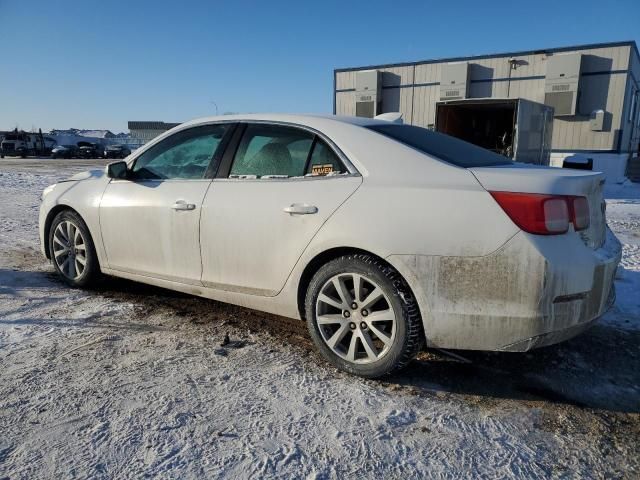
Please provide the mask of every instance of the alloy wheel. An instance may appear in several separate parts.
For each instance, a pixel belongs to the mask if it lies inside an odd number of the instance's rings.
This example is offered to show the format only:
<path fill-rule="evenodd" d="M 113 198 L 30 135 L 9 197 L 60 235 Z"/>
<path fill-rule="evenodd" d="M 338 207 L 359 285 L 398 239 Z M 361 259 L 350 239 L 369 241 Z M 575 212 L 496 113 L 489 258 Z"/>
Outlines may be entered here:
<path fill-rule="evenodd" d="M 53 253 L 56 264 L 63 275 L 71 280 L 76 280 L 82 275 L 86 267 L 87 259 L 87 252 L 86 241 L 77 225 L 68 220 L 65 220 L 57 225 L 53 237 Z"/>
<path fill-rule="evenodd" d="M 316 301 L 316 322 L 322 338 L 331 351 L 343 359 L 352 363 L 367 364 L 377 361 L 389 352 L 396 336 L 396 316 L 392 304 L 382 289 L 371 279 L 356 273 L 337 274 L 325 282 Z"/>

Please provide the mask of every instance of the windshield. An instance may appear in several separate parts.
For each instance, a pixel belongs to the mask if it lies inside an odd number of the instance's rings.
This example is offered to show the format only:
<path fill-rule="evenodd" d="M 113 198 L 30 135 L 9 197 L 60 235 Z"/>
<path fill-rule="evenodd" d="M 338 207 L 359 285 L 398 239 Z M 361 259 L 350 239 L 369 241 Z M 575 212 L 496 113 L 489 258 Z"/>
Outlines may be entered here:
<path fill-rule="evenodd" d="M 451 164 L 465 168 L 511 164 L 513 162 L 508 158 L 451 136 L 435 132 L 419 127 L 408 125 L 390 124 L 388 125 L 374 125 L 367 128 L 413 148 Z"/>

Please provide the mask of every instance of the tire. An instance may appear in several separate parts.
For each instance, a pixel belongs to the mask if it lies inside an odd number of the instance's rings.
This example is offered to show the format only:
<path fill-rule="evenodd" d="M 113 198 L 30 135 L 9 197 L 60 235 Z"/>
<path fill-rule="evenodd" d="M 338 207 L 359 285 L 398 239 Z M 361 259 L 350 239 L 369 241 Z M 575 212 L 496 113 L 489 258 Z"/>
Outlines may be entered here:
<path fill-rule="evenodd" d="M 422 323 L 417 303 L 404 279 L 391 267 L 372 256 L 364 254 L 354 254 L 340 257 L 329 262 L 319 269 L 310 281 L 305 298 L 305 315 L 308 329 L 315 344 L 325 359 L 340 369 L 352 374 L 368 378 L 375 378 L 390 374 L 403 368 L 418 354 L 424 343 Z M 356 282 L 360 285 L 359 292 L 355 296 Z M 342 296 L 338 292 L 337 285 L 342 289 Z"/>
<path fill-rule="evenodd" d="M 82 288 L 92 286 L 100 278 L 100 269 L 96 252 L 90 233 L 85 223 L 78 214 L 70 210 L 61 211 L 54 219 L 49 230 L 49 251 L 54 268 L 63 281 L 73 288 Z M 71 231 L 73 253 L 69 256 L 68 227 L 69 223 L 73 227 Z"/>

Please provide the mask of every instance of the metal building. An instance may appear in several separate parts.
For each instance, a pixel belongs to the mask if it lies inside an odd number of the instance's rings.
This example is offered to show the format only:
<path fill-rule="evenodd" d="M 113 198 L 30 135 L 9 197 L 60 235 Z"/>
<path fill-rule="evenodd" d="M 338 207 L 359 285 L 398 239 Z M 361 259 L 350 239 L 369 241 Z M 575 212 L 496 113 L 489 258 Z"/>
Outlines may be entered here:
<path fill-rule="evenodd" d="M 623 181 L 629 158 L 637 164 L 640 135 L 640 57 L 635 41 L 622 42 L 507 53 L 338 69 L 334 70 L 334 114 L 370 116 L 388 112 L 402 112 L 405 123 L 431 128 L 435 127 L 437 105 L 455 102 L 468 102 L 472 99 L 524 99 L 553 107 L 554 111 L 551 144 L 551 165 L 561 166 L 565 157 L 592 159 L 594 170 L 604 171 L 609 181 Z"/>

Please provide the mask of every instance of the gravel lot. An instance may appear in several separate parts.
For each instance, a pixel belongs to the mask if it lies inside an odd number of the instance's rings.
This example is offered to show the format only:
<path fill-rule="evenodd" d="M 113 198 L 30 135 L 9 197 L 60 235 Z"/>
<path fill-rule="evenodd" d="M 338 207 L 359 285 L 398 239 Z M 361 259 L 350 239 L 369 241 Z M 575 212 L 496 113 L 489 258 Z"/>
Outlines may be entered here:
<path fill-rule="evenodd" d="M 0 163 L 0 462 L 0 478 L 138 478 L 144 475 L 168 478 L 233 477 L 342 478 L 350 474 L 363 478 L 408 478 L 420 476 L 444 478 L 497 477 L 639 478 L 640 468 L 640 186 L 611 188 L 607 195 L 609 224 L 625 244 L 623 266 L 617 278 L 618 304 L 588 332 L 567 343 L 523 354 L 456 352 L 465 362 L 441 352 L 426 351 L 404 373 L 378 382 L 351 377 L 326 366 L 315 352 L 302 323 L 112 278 L 93 291 L 68 290 L 56 278 L 38 251 L 37 220 L 40 193 L 45 186 L 79 171 L 102 166 L 106 161 L 3 159 Z M 231 344 L 219 347 L 226 334 Z"/>

